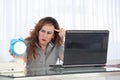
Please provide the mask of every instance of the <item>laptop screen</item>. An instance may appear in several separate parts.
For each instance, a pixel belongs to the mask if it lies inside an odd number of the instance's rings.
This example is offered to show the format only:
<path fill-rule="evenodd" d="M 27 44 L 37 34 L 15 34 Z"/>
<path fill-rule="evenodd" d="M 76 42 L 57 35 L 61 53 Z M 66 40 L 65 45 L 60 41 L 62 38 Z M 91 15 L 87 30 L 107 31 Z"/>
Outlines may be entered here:
<path fill-rule="evenodd" d="M 108 30 L 66 30 L 65 42 L 64 53 L 64 58 L 63 65 L 95 65 L 93 64 L 97 65 L 106 64 L 107 56 L 108 39 L 109 32 Z"/>

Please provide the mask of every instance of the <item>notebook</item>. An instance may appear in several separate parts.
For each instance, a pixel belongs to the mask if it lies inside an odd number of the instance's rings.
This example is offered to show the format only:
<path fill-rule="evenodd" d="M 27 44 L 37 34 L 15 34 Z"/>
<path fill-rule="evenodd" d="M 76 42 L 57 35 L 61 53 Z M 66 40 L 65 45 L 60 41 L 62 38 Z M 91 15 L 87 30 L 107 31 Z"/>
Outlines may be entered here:
<path fill-rule="evenodd" d="M 64 58 L 63 65 L 58 65 L 54 66 L 54 67 L 58 66 L 56 67 L 77 67 L 84 66 L 82 67 L 89 66 L 87 67 L 94 66 L 104 66 L 106 64 L 107 60 L 107 53 L 108 45 L 109 31 L 107 30 L 66 30 L 65 40 L 64 49 Z"/>

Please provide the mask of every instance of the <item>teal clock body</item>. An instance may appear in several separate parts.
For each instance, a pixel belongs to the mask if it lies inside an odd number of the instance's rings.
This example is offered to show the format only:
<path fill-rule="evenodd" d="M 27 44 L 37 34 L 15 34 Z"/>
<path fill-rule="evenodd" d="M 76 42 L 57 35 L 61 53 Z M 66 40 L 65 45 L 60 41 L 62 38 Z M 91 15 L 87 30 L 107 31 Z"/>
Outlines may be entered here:
<path fill-rule="evenodd" d="M 10 49 L 12 54 L 18 56 L 22 56 L 26 51 L 26 47 L 25 40 L 21 37 L 17 39 L 12 39 L 10 42 Z"/>

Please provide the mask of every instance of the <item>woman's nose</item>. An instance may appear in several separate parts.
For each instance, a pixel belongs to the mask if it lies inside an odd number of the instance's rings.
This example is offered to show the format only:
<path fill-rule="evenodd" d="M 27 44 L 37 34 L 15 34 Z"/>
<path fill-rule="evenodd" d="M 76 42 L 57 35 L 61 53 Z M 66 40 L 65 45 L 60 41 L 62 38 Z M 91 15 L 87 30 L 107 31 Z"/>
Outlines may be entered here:
<path fill-rule="evenodd" d="M 43 36 L 45 39 L 47 37 L 47 33 L 44 33 Z"/>

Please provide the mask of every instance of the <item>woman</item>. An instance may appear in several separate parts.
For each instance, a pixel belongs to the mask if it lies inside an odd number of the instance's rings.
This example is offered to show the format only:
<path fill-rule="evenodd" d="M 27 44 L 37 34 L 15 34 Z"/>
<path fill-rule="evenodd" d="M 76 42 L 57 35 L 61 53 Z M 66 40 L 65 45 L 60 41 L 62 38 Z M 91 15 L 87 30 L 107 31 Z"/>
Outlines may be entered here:
<path fill-rule="evenodd" d="M 25 39 L 27 47 L 26 55 L 21 56 L 20 58 L 22 58 L 26 63 L 27 75 L 36 75 L 47 74 L 49 66 L 50 65 L 55 65 L 58 59 L 63 60 L 63 48 L 65 31 L 61 28 L 61 30 L 58 23 L 54 18 L 50 17 L 44 17 L 46 18 L 42 18 L 36 25 L 35 28 L 31 31 L 30 36 Z"/>
<path fill-rule="evenodd" d="M 42 19 L 36 24 L 36 25 L 32 32 L 31 32 L 29 37 L 26 38 L 27 48 L 27 59 L 26 57 L 22 58 L 26 61 L 27 61 L 27 71 L 28 73 L 26 74 L 30 74 L 32 73 L 33 75 L 46 74 L 46 70 L 48 69 L 49 65 L 55 65 L 58 58 L 61 60 L 63 60 L 63 50 L 64 36 L 65 32 L 61 27 L 61 30 L 58 23 L 54 18 L 50 17 L 46 17 Z"/>

